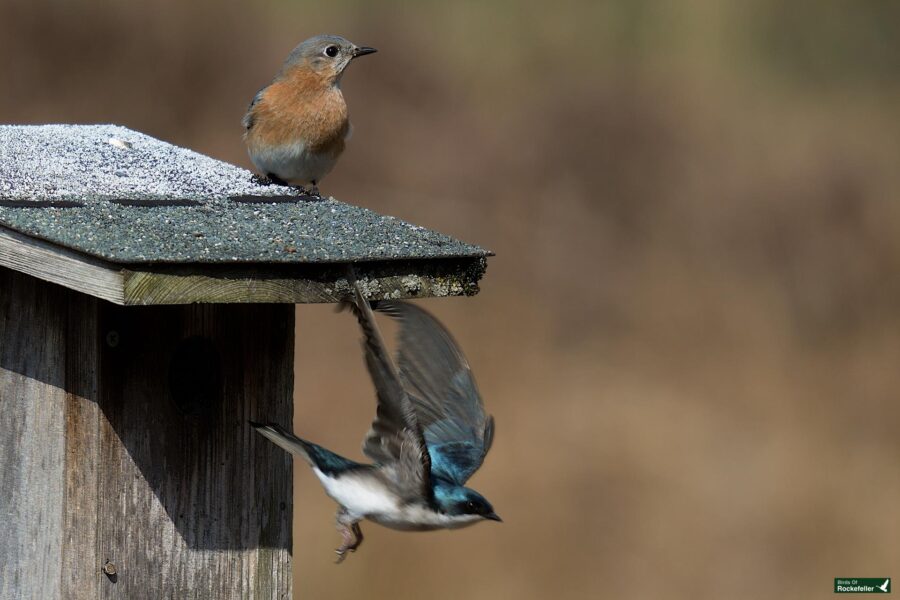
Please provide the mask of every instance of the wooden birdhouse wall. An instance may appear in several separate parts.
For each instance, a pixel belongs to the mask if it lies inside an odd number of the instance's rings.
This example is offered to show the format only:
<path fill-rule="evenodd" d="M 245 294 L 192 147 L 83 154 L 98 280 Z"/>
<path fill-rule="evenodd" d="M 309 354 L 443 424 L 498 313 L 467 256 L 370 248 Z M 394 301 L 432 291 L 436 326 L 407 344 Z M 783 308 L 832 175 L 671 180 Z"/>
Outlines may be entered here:
<path fill-rule="evenodd" d="M 247 304 L 122 307 L 0 267 L 0 517 L 0 598 L 289 598 L 291 593 L 291 458 L 252 432 L 248 418 L 290 423 L 292 413 L 294 305 Z"/>

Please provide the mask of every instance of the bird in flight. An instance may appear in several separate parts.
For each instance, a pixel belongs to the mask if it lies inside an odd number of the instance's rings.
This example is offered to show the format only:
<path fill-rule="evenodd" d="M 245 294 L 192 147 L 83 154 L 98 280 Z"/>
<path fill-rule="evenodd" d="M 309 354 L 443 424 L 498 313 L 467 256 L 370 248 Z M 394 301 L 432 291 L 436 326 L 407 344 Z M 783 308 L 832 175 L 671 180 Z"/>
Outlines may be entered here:
<path fill-rule="evenodd" d="M 329 496 L 339 505 L 335 521 L 343 542 L 336 550 L 339 563 L 364 541 L 359 522 L 366 519 L 393 529 L 414 531 L 461 528 L 485 520 L 502 521 L 486 498 L 464 484 L 481 465 L 495 435 L 493 417 L 486 415 L 469 364 L 448 331 L 427 311 L 402 301 L 378 301 L 371 306 L 355 283 L 353 302 L 348 304 L 362 328 L 365 362 L 376 389 L 378 411 L 363 444 L 363 452 L 374 464 L 358 463 L 311 442 L 299 438 L 276 424 L 250 423 L 261 434 L 284 449 L 307 460 Z M 393 361 L 375 321 L 372 307 L 399 322 L 397 362 Z"/>

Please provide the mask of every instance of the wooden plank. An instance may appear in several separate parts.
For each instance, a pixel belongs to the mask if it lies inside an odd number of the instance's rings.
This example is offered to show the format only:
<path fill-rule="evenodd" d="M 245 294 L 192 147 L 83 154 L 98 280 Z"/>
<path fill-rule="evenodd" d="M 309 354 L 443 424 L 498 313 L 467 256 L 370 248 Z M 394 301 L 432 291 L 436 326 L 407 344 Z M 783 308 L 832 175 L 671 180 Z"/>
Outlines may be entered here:
<path fill-rule="evenodd" d="M 0 267 L 0 491 L 0 594 L 0 598 L 51 599 L 60 598 L 61 566 L 61 535 L 64 495 L 64 456 L 66 347 L 66 293 L 63 289 Z"/>
<path fill-rule="evenodd" d="M 64 287 L 119 304 L 124 303 L 122 270 L 104 262 L 70 250 L 22 234 L 7 228 L 0 227 L 0 265 Z"/>
<path fill-rule="evenodd" d="M 99 300 L 83 294 L 70 291 L 68 305 L 65 435 L 65 508 L 63 516 L 62 561 L 62 598 L 74 600 L 92 600 L 99 597 L 102 573 L 100 561 L 97 555 L 98 502 L 99 436 L 100 414 L 98 400 L 99 369 L 98 326 Z"/>
<path fill-rule="evenodd" d="M 188 266 L 157 266 L 143 270 L 127 269 L 124 273 L 124 303 L 146 305 L 208 303 L 333 303 L 345 300 L 350 292 L 349 266 L 345 264 L 297 265 L 192 265 Z M 353 271 L 369 300 L 472 295 L 478 292 L 478 283 L 486 268 L 486 258 L 461 258 L 423 261 L 388 261 L 353 265 Z"/>
<path fill-rule="evenodd" d="M 259 419 L 290 423 L 292 411 L 294 306 L 287 305 L 201 305 L 178 307 L 119 307 L 101 304 L 101 408 L 105 417 L 100 426 L 99 560 L 115 565 L 116 576 L 101 580 L 101 598 L 289 598 L 291 594 L 291 534 L 292 490 L 290 457 L 253 433 L 246 420 Z"/>

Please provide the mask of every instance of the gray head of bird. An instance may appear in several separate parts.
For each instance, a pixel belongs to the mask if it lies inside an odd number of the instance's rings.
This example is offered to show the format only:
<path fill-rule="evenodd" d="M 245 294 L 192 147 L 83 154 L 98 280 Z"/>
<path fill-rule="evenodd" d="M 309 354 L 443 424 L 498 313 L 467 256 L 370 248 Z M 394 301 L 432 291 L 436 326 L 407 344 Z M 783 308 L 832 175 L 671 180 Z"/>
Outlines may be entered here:
<path fill-rule="evenodd" d="M 301 67 L 323 78 L 330 83 L 337 84 L 346 68 L 353 59 L 376 52 L 374 48 L 363 46 L 359 46 L 342 37 L 334 35 L 318 35 L 302 42 L 294 48 L 285 62 L 282 72 L 284 74 L 296 67 Z"/>

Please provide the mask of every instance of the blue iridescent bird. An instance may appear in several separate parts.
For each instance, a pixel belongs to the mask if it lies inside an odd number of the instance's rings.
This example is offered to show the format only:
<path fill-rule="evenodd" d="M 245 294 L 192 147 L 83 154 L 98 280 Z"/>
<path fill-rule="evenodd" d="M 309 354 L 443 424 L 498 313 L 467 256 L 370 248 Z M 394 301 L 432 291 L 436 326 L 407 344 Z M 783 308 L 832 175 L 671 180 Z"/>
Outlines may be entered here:
<path fill-rule="evenodd" d="M 258 432 L 282 448 L 307 460 L 329 496 L 339 504 L 335 523 L 342 536 L 342 545 L 336 550 L 339 562 L 364 541 L 359 522 L 364 518 L 393 529 L 416 531 L 463 527 L 485 520 L 501 521 L 489 501 L 464 484 L 481 465 L 494 437 L 494 419 L 484 413 L 483 403 L 467 361 L 448 331 L 431 315 L 415 305 L 398 301 L 378 301 L 371 306 L 354 284 L 354 302 L 348 305 L 362 326 L 365 361 L 377 392 L 377 415 L 363 443 L 363 451 L 375 464 L 362 464 L 343 457 L 320 446 L 297 437 L 276 424 L 251 423 Z M 393 361 L 375 321 L 372 307 L 399 322 L 397 359 Z"/>

